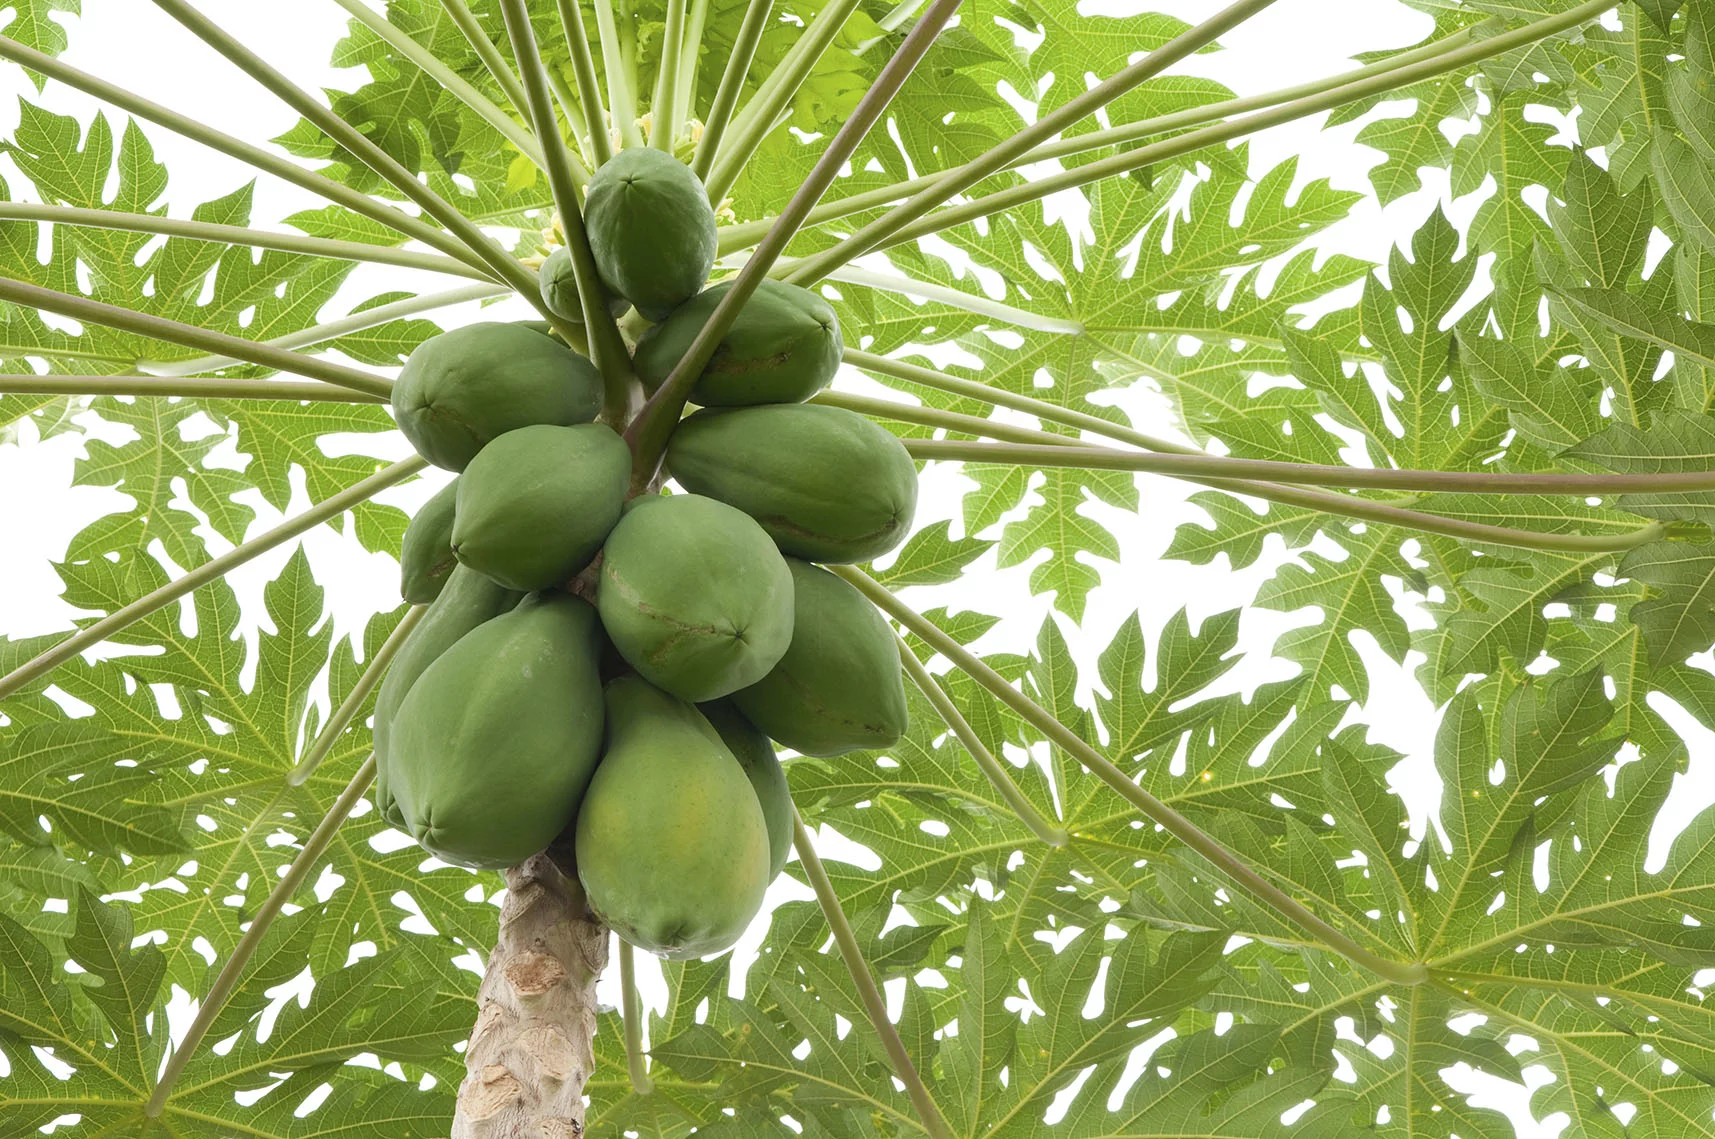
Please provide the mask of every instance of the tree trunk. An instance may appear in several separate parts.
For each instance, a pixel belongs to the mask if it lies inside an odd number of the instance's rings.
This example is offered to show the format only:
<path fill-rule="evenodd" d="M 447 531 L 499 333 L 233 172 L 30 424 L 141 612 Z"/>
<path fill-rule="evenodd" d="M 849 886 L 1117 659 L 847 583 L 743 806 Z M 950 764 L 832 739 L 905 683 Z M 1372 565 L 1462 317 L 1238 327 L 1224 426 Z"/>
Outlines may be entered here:
<path fill-rule="evenodd" d="M 506 871 L 508 891 L 500 913 L 498 941 L 478 993 L 479 1012 L 466 1052 L 467 1076 L 459 1090 L 451 1139 L 577 1139 L 584 1134 L 583 1088 L 593 1068 L 593 1038 L 597 1022 L 596 983 L 607 961 L 608 931 L 588 913 L 580 884 L 544 852 Z"/>

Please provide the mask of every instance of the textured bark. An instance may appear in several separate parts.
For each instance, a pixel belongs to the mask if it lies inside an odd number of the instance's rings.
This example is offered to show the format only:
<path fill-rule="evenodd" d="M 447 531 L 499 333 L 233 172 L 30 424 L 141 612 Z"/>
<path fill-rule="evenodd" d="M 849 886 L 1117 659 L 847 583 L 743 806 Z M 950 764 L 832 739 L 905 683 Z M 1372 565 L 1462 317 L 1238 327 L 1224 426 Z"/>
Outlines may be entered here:
<path fill-rule="evenodd" d="M 508 892 L 501 909 L 498 940 L 478 993 L 478 1016 L 466 1052 L 467 1075 L 459 1090 L 451 1139 L 576 1139 L 584 1134 L 583 1088 L 593 1068 L 593 1038 L 597 1023 L 596 982 L 607 961 L 608 931 L 588 913 L 580 884 L 544 853 L 506 871 Z"/>

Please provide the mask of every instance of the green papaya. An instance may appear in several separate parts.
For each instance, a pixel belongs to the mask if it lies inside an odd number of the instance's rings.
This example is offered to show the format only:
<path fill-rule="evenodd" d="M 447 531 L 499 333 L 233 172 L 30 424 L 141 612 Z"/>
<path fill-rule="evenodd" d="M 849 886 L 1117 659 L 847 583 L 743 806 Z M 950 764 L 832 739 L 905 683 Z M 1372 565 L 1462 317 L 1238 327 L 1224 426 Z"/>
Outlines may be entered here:
<path fill-rule="evenodd" d="M 411 604 L 428 604 L 438 597 L 457 561 L 451 546 L 455 503 L 459 480 L 455 478 L 424 503 L 408 524 L 401 544 L 401 596 Z"/>
<path fill-rule="evenodd" d="M 593 421 L 602 404 L 603 382 L 594 365 L 558 340 L 523 325 L 485 322 L 462 327 L 427 339 L 408 358 L 393 389 L 392 404 L 399 426 L 418 453 L 436 466 L 461 471 L 488 441 L 508 431 L 533 424 L 571 425 Z"/>
<path fill-rule="evenodd" d="M 693 959 L 729 950 L 759 911 L 770 879 L 769 834 L 760 803 L 737 760 L 698 710 L 631 675 L 610 681 L 606 690 L 606 746 L 575 823 L 575 851 L 578 873 L 592 910 L 627 942 L 670 959 Z"/>
<path fill-rule="evenodd" d="M 389 756 L 392 721 L 411 687 L 432 662 L 475 627 L 516 607 L 522 595 L 504 588 L 475 570 L 456 565 L 448 575 L 444 586 L 400 648 L 381 683 L 377 694 L 373 722 L 373 747 L 377 763 L 375 794 L 377 807 L 391 825 L 406 829 L 392 798 Z"/>
<path fill-rule="evenodd" d="M 894 637 L 885 619 L 853 586 L 828 571 L 797 559 L 788 559 L 794 583 L 795 619 L 791 646 L 772 671 L 758 683 L 732 694 L 733 705 L 755 726 L 776 741 L 805 755 L 829 757 L 860 749 L 888 748 L 903 736 L 909 723 L 901 667 Z"/>
<path fill-rule="evenodd" d="M 754 517 L 787 555 L 824 563 L 865 562 L 894 548 L 909 533 L 918 493 L 916 465 L 900 440 L 862 415 L 844 409 L 820 405 L 782 404 L 743 408 L 702 410 L 685 419 L 674 431 L 665 456 L 669 472 L 688 491 L 724 501 Z"/>
<path fill-rule="evenodd" d="M 717 249 L 716 220 L 703 183 L 687 166 L 662 150 L 636 148 L 619 151 L 593 174 L 587 190 L 584 221 L 597 271 L 611 293 L 633 304 L 644 317 L 657 322 L 702 289 L 712 269 Z"/>
<path fill-rule="evenodd" d="M 390 746 L 391 792 L 413 836 L 424 849 L 445 861 L 474 868 L 504 868 L 541 851 L 573 822 L 601 752 L 603 713 L 598 665 L 602 640 L 595 612 L 586 601 L 564 592 L 542 592 L 472 630 L 433 661 L 411 688 L 394 719 Z"/>
<path fill-rule="evenodd" d="M 844 349 L 835 311 L 819 295 L 796 285 L 765 279 L 744 305 L 690 392 L 690 401 L 709 407 L 803 402 L 828 385 L 838 370 Z M 637 375 L 651 391 L 662 383 L 680 361 L 731 286 L 731 281 L 714 285 L 674 310 L 664 321 L 648 329 L 638 342 L 634 360 Z"/>
<path fill-rule="evenodd" d="M 536 425 L 507 432 L 487 444 L 468 465 L 460 481 L 451 543 L 458 560 L 509 588 L 526 591 L 564 584 L 590 562 L 619 518 L 630 482 L 631 453 L 621 436 L 603 424 L 584 424 L 570 427 Z"/>
<path fill-rule="evenodd" d="M 768 535 L 744 513 L 712 499 L 694 495 L 672 495 L 625 513 L 606 541 L 596 597 L 603 624 L 617 651 L 645 680 L 686 701 L 710 701 L 761 679 L 786 651 L 792 635 L 792 575 Z"/>
<path fill-rule="evenodd" d="M 557 318 L 575 324 L 583 324 L 583 312 L 574 272 L 570 250 L 564 246 L 555 248 L 546 258 L 538 270 L 539 293 L 546 308 Z"/>
<path fill-rule="evenodd" d="M 770 882 L 780 873 L 792 848 L 795 813 L 785 773 L 772 742 L 740 713 L 728 698 L 699 705 L 698 709 L 714 728 L 742 768 L 756 793 L 766 822 L 769 845 Z"/>

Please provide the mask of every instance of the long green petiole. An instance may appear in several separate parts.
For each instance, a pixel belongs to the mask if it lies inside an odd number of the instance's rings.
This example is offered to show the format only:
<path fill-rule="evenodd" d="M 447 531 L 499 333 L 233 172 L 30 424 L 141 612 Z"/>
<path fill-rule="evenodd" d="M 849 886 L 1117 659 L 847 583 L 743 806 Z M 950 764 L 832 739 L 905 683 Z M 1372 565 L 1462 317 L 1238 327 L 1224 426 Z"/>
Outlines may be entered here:
<path fill-rule="evenodd" d="M 426 613 L 427 605 L 412 606 L 401 619 L 365 668 L 345 698 L 333 712 L 301 759 L 288 773 L 286 782 L 290 786 L 302 786 L 317 770 L 380 681 L 407 638 Z"/>
<path fill-rule="evenodd" d="M 677 101 L 675 107 L 675 116 L 678 123 L 687 125 L 693 117 L 696 101 L 696 89 L 700 73 L 702 41 L 705 33 L 710 0 L 692 0 L 687 16 L 684 44 L 681 50 Z"/>
<path fill-rule="evenodd" d="M 24 685 L 48 673 L 81 652 L 100 643 L 199 588 L 222 577 L 260 555 L 335 518 L 424 469 L 427 461 L 414 456 L 390 465 L 369 478 L 194 569 L 77 632 L 0 679 L 0 700 L 16 692 Z"/>
<path fill-rule="evenodd" d="M 1429 978 L 1424 964 L 1398 962 L 1379 956 L 1321 918 L 1258 873 L 1174 809 L 1133 782 L 1123 771 L 942 630 L 907 606 L 862 571 L 850 566 L 828 566 L 864 593 L 878 607 L 959 667 L 1008 707 L 1136 806 L 1145 816 L 1216 867 L 1287 920 L 1354 964 L 1395 983 L 1416 986 Z"/>
<path fill-rule="evenodd" d="M 693 159 L 692 170 L 705 182 L 744 85 L 757 48 L 773 9 L 773 0 L 748 0 L 746 11 L 728 59 Z M 765 227 L 756 234 L 759 239 L 766 231 Z M 718 199 L 710 198 L 718 206 Z"/>
<path fill-rule="evenodd" d="M 901 639 L 898 646 L 904 669 L 931 704 L 1012 811 L 1039 839 L 1053 847 L 1064 847 L 1069 841 L 1068 832 L 1045 819 L 1017 786 L 1011 776 L 983 743 L 940 684 Z"/>
<path fill-rule="evenodd" d="M 375 328 L 396 320 L 455 305 L 507 295 L 511 291 L 508 287 L 491 283 L 483 283 L 432 294 L 424 294 L 357 312 L 337 320 L 313 326 L 257 343 L 271 347 L 294 350 L 328 342 L 346 335 Z M 146 374 L 160 376 L 187 376 L 231 366 L 243 361 L 228 355 L 211 355 L 182 361 L 138 361 L 137 368 Z"/>
<path fill-rule="evenodd" d="M 652 481 L 667 439 L 678 420 L 691 388 L 742 308 L 807 216 L 958 8 L 961 0 L 937 0 L 892 56 L 794 194 L 773 227 L 735 279 L 684 354 L 625 433 L 634 455 L 633 489 L 639 491 Z"/>
<path fill-rule="evenodd" d="M 0 277 L 0 300 L 126 331 L 304 377 L 320 380 L 366 394 L 386 396 L 391 392 L 391 381 L 369 372 L 249 340 L 23 282 Z"/>
<path fill-rule="evenodd" d="M 1277 0 L 1239 0 L 1209 19 L 1176 36 L 1138 61 L 1037 119 L 979 157 L 942 176 L 931 185 L 830 248 L 802 261 L 785 276 L 789 282 L 805 284 L 821 279 L 833 267 L 849 263 L 910 223 L 992 174 L 1007 167 L 1037 145 L 1048 140 L 1202 48 L 1272 4 Z"/>
<path fill-rule="evenodd" d="M 580 103 L 583 108 L 592 161 L 597 168 L 611 158 L 613 150 L 607 123 L 607 113 L 602 100 L 592 53 L 577 0 L 557 0 L 563 31 L 578 85 Z"/>
<path fill-rule="evenodd" d="M 536 288 L 535 274 L 502 248 L 480 228 L 374 142 L 219 27 L 184 0 L 152 0 L 164 11 L 328 136 L 444 226 L 498 276 L 553 322 Z"/>
<path fill-rule="evenodd" d="M 463 0 L 439 0 L 442 6 L 481 61 L 512 106 L 522 114 L 526 106 L 524 92 L 517 78 L 478 20 Z"/>
<path fill-rule="evenodd" d="M 710 201 L 717 204 L 724 198 L 758 147 L 775 128 L 779 117 L 788 110 L 796 93 L 858 6 L 858 0 L 831 0 L 814 18 L 780 63 L 766 78 L 731 127 L 731 136 L 716 155 L 706 182 Z"/>
<path fill-rule="evenodd" d="M 639 1095 L 650 1095 L 654 1090 L 654 1084 L 648 1073 L 643 1047 L 642 1032 L 643 1010 L 636 980 L 634 950 L 631 944 L 616 936 L 622 988 L 621 1007 L 628 1073 L 634 1091 Z"/>
<path fill-rule="evenodd" d="M 181 1074 L 224 1006 L 274 920 L 283 907 L 302 886 L 331 845 L 338 830 L 375 778 L 375 758 L 367 758 L 304 844 L 288 868 L 261 905 L 199 1005 L 193 1021 L 173 1051 L 143 1110 L 148 1118 L 160 1117 Z"/>
<path fill-rule="evenodd" d="M 612 0 L 593 0 L 613 125 L 625 147 L 641 147 L 645 145 L 636 123 L 638 115 L 635 94 L 631 86 L 631 73 L 627 65 L 615 20 Z"/>
<path fill-rule="evenodd" d="M 666 18 L 656 84 L 650 107 L 651 128 L 648 143 L 652 147 L 672 154 L 679 126 L 677 114 L 681 60 L 684 44 L 686 17 L 686 0 L 667 0 Z"/>
<path fill-rule="evenodd" d="M 801 817 L 794 808 L 794 846 L 801 865 L 833 934 L 834 940 L 870 1020 L 892 1062 L 895 1074 L 903 1083 L 926 1132 L 936 1139 L 953 1139 L 951 1128 L 926 1087 L 887 1012 L 886 1003 L 863 957 L 855 935 Z"/>
<path fill-rule="evenodd" d="M 318 381 L 296 381 L 265 379 L 185 378 L 61 374 L 29 375 L 0 374 L 0 395 L 45 395 L 220 399 L 254 399 L 365 404 L 384 404 L 390 401 L 385 396 L 365 394 Z"/>
<path fill-rule="evenodd" d="M 494 276 L 484 262 L 456 237 L 400 210 L 267 151 L 205 125 L 5 37 L 0 37 L 0 57 L 60 82 L 288 182 L 410 238 L 414 238 L 468 264 L 486 276 Z"/>
<path fill-rule="evenodd" d="M 426 48 L 389 21 L 385 15 L 361 0 L 333 0 L 391 47 L 409 60 L 493 127 L 522 153 L 539 167 L 544 165 L 542 146 L 536 137 L 480 91 Z M 586 182 L 588 171 L 577 171 Z"/>

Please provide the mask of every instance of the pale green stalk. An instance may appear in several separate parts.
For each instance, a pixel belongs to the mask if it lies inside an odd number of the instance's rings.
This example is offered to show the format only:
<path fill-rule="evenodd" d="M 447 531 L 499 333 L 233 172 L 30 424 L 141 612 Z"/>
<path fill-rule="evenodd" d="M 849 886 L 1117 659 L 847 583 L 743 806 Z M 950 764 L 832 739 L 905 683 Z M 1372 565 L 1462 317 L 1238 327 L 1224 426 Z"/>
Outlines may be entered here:
<path fill-rule="evenodd" d="M 352 367 L 160 317 L 15 280 L 0 278 L 0 300 L 110 327 L 293 374 L 323 381 L 364 393 L 385 396 L 391 392 L 392 382 L 384 377 Z"/>
<path fill-rule="evenodd" d="M 941 686 L 902 639 L 897 644 L 904 669 L 976 763 L 995 790 L 999 793 L 1016 816 L 1043 842 L 1057 848 L 1066 846 L 1071 839 L 1066 831 L 1045 819 L 1017 786 L 1010 775 L 984 744 Z"/>
<path fill-rule="evenodd" d="M 288 773 L 286 782 L 290 786 L 302 786 L 317 770 L 380 681 L 407 639 L 427 611 L 427 605 L 416 605 L 408 610 L 367 665 L 343 701 L 333 712 L 301 759 Z"/>
<path fill-rule="evenodd" d="M 642 1032 L 643 1011 L 636 980 L 634 953 L 633 946 L 617 935 L 622 991 L 622 1022 L 629 1078 L 634 1091 L 639 1095 L 650 1095 L 654 1090 L 654 1084 L 648 1073 L 643 1047 Z"/>
<path fill-rule="evenodd" d="M 675 117 L 680 124 L 688 123 L 694 116 L 696 89 L 700 71 L 702 41 L 706 28 L 709 0 L 692 0 L 687 19 L 685 46 L 682 50 Z"/>
<path fill-rule="evenodd" d="M 30 394 L 141 397 L 186 397 L 204 399 L 264 399 L 300 401 L 383 404 L 389 402 L 386 396 L 360 393 L 349 389 L 317 381 L 294 381 L 270 379 L 178 378 L 150 378 L 129 376 L 50 374 L 40 376 L 0 374 L 0 395 Z"/>
<path fill-rule="evenodd" d="M 512 106 L 522 114 L 526 106 L 523 90 L 517 78 L 478 20 L 463 0 L 440 0 L 442 6 L 484 65 Z"/>
<path fill-rule="evenodd" d="M 787 276 L 787 280 L 804 285 L 824 277 L 831 268 L 851 262 L 915 220 L 1018 159 L 1034 147 L 1093 114 L 1273 4 L 1277 0 L 1238 0 L 1207 20 L 1183 32 L 1133 64 L 1047 113 L 977 158 L 940 177 L 933 184 L 828 249 L 803 260 Z"/>
<path fill-rule="evenodd" d="M 271 925 L 289 899 L 298 892 L 330 846 L 338 830 L 375 778 L 375 760 L 373 755 L 366 759 L 256 912 L 198 1008 L 192 1022 L 170 1057 L 143 1111 L 151 1119 L 160 1117 L 182 1072 L 225 1005 Z"/>
<path fill-rule="evenodd" d="M 578 87 L 581 105 L 584 109 L 592 162 L 598 168 L 612 157 L 613 147 L 590 46 L 577 0 L 556 0 Z"/>
<path fill-rule="evenodd" d="M 666 17 L 656 84 L 650 108 L 651 123 L 649 146 L 672 154 L 678 127 L 677 107 L 679 100 L 680 65 L 684 44 L 686 17 L 686 0 L 667 0 Z"/>
<path fill-rule="evenodd" d="M 634 94 L 630 85 L 630 74 L 615 22 L 612 0 L 593 0 L 602 52 L 603 66 L 607 81 L 608 97 L 614 127 L 618 131 L 624 147 L 641 147 L 645 145 L 636 123 L 638 113 Z"/>
<path fill-rule="evenodd" d="M 577 155 L 581 155 L 583 160 L 591 160 L 588 126 L 577 93 L 572 90 L 558 68 L 544 65 L 544 74 L 566 118 L 572 138 L 572 143 Z M 573 162 L 574 174 L 581 169 L 586 171 L 579 188 L 587 188 L 587 169 L 578 161 Z"/>
<path fill-rule="evenodd" d="M 1085 330 L 1081 322 L 1038 314 L 987 298 L 942 285 L 919 281 L 893 273 L 884 273 L 846 264 L 825 275 L 825 279 L 923 299 L 982 316 L 992 317 L 1019 328 L 1063 335 L 1079 335 Z"/>
<path fill-rule="evenodd" d="M 1420 963 L 1402 963 L 1379 956 L 1284 892 L 1166 803 L 1144 790 L 1109 760 L 955 640 L 854 566 L 827 567 L 861 590 L 878 607 L 955 664 L 1065 752 L 1121 794 L 1151 820 L 1279 914 L 1330 949 L 1372 973 L 1399 984 L 1416 985 L 1428 979 L 1428 968 Z"/>
<path fill-rule="evenodd" d="M 800 815 L 794 806 L 794 846 L 802 867 L 832 932 L 836 946 L 865 1008 L 867 1016 L 882 1042 L 896 1075 L 904 1084 L 921 1123 L 927 1133 L 935 1139 L 953 1139 L 953 1133 L 922 1079 L 887 1013 L 886 1003 L 863 956 L 855 935 Z"/>
<path fill-rule="evenodd" d="M 177 237 L 336 259 L 382 264 L 491 281 L 490 274 L 443 255 L 367 243 L 260 230 L 239 226 L 101 209 L 19 202 L 0 202 L 0 220 L 24 220 Z"/>
<path fill-rule="evenodd" d="M 0 37 L 0 57 L 81 91 L 144 120 L 149 121 L 272 175 L 467 263 L 486 275 L 492 275 L 483 261 L 458 238 L 396 208 L 317 173 L 301 168 L 291 161 L 212 128 L 5 37 Z"/>
<path fill-rule="evenodd" d="M 100 643 L 208 583 L 217 580 L 260 555 L 327 522 L 422 470 L 428 464 L 421 457 L 413 456 L 390 465 L 369 478 L 194 569 L 77 632 L 0 679 L 0 700 L 16 692 L 24 685 L 48 673 L 81 652 Z"/>
<path fill-rule="evenodd" d="M 482 283 L 431 294 L 424 294 L 357 312 L 340 319 L 316 325 L 256 343 L 286 349 L 297 349 L 324 343 L 346 335 L 375 328 L 393 321 L 460 304 L 483 300 L 510 294 L 510 288 L 499 284 Z M 235 357 L 216 354 L 179 361 L 138 361 L 137 368 L 145 374 L 159 376 L 188 376 L 231 366 L 242 361 Z"/>
<path fill-rule="evenodd" d="M 693 159 L 692 169 L 705 183 L 745 82 L 758 45 L 773 9 L 773 0 L 748 0 L 746 11 L 728 59 Z M 756 237 L 766 232 L 766 226 Z M 710 198 L 718 206 L 718 199 Z"/>

